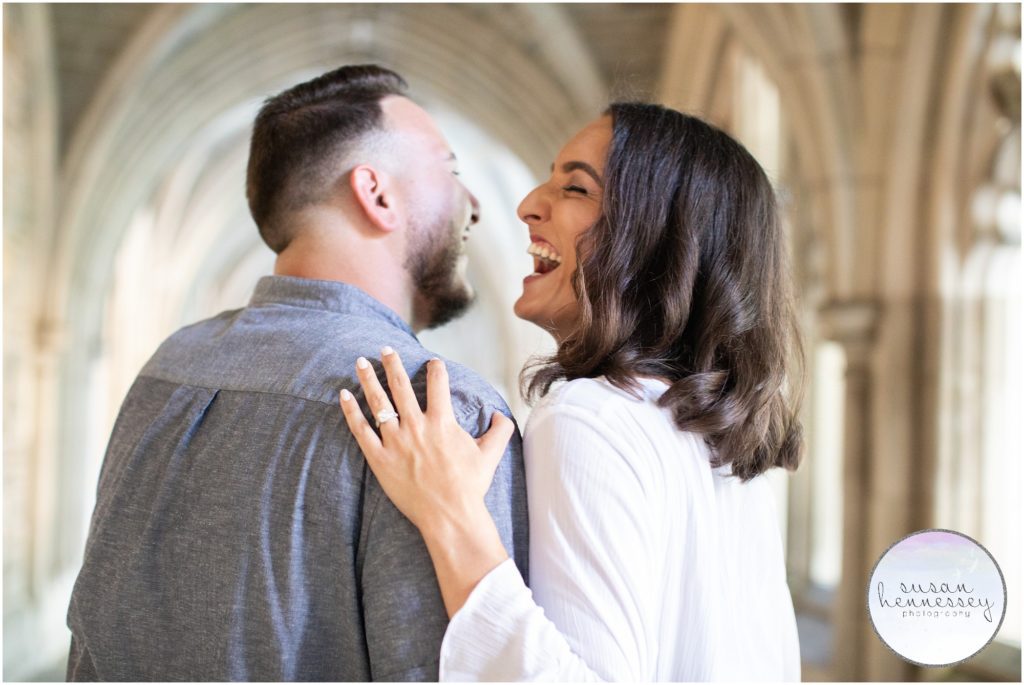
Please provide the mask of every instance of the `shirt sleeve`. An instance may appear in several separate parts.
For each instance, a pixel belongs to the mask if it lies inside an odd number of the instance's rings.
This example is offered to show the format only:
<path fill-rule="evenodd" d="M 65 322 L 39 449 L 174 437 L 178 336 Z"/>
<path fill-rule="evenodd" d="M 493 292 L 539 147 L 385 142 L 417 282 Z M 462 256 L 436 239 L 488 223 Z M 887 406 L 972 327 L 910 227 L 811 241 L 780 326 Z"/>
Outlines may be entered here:
<path fill-rule="evenodd" d="M 89 651 L 73 635 L 72 637 L 66 673 L 66 682 L 95 682 L 101 680 L 96 671 Z"/>
<path fill-rule="evenodd" d="M 564 681 L 651 680 L 655 656 L 647 646 L 656 629 L 658 576 L 661 565 L 655 543 L 658 531 L 650 524 L 655 506 L 629 448 L 591 413 L 571 406 L 555 405 L 534 419 L 526 438 L 532 592 L 507 561 L 482 580 L 449 625 L 441 651 L 440 676 L 442 680 L 559 680 Z"/>
<path fill-rule="evenodd" d="M 367 499 L 371 509 L 364 523 L 362 546 L 365 551 L 360 574 L 360 588 L 367 653 L 372 681 L 398 681 L 431 680 L 437 677 L 437 658 L 438 640 L 444 633 L 447 617 L 428 552 L 417 529 L 395 508 L 374 479 L 368 485 Z"/>

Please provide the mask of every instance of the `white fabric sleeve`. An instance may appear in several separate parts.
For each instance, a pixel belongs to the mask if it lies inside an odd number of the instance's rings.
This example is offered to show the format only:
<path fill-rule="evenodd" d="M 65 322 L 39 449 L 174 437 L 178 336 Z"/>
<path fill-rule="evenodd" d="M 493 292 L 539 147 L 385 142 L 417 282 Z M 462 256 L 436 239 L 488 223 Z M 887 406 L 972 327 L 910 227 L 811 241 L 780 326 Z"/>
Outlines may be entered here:
<path fill-rule="evenodd" d="M 658 582 L 661 566 L 654 541 L 658 531 L 650 525 L 658 502 L 646 490 L 629 450 L 593 413 L 557 404 L 532 420 L 526 439 L 532 595 L 510 561 L 500 565 L 479 583 L 462 609 L 452 619 L 441 647 L 440 680 L 476 680 L 499 681 L 536 680 L 586 681 L 603 680 L 652 680 L 656 656 L 649 645 L 656 644 Z"/>

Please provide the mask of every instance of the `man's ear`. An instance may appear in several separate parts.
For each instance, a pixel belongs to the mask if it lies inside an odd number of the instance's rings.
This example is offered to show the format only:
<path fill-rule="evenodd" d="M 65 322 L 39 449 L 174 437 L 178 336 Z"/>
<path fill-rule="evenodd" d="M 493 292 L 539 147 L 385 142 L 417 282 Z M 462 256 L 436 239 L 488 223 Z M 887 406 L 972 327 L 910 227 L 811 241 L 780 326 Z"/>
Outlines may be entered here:
<path fill-rule="evenodd" d="M 399 229 L 401 222 L 400 213 L 398 209 L 393 178 L 369 165 L 359 165 L 352 169 L 349 178 L 350 187 L 358 203 L 371 223 L 381 231 L 390 232 Z"/>

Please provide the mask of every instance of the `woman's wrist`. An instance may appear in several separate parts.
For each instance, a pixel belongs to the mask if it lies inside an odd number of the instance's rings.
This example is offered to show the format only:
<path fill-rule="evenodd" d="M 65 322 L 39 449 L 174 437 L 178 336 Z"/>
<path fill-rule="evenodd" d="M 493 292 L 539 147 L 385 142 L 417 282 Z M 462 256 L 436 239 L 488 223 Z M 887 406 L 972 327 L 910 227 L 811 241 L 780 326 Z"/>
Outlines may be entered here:
<path fill-rule="evenodd" d="M 432 557 L 435 553 L 443 560 L 462 561 L 472 560 L 478 557 L 501 557 L 498 563 L 508 557 L 493 520 L 485 505 L 481 502 L 478 507 L 466 508 L 461 515 L 434 519 L 429 525 L 425 525 L 420 529 Z"/>
<path fill-rule="evenodd" d="M 475 530 L 478 525 L 492 520 L 485 503 L 481 497 L 474 497 L 465 493 L 460 493 L 454 497 L 446 497 L 442 503 L 437 497 L 432 498 L 429 505 L 419 508 L 416 514 L 417 518 L 414 522 L 424 539 L 442 544 L 450 539 L 476 535 L 480 532 Z"/>
<path fill-rule="evenodd" d="M 477 584 L 491 571 L 509 558 L 493 520 L 485 506 L 481 503 L 479 508 L 468 509 L 463 518 L 438 520 L 420 530 L 433 562 L 447 612 L 450 618 L 462 607 Z"/>

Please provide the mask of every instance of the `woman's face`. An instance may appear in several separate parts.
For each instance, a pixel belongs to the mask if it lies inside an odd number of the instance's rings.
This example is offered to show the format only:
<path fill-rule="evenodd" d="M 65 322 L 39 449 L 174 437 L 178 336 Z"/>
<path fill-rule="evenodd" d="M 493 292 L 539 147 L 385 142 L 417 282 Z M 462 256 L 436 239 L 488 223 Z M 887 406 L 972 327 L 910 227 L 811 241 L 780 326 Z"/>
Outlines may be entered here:
<path fill-rule="evenodd" d="M 534 272 L 523 280 L 523 293 L 513 306 L 516 315 L 547 330 L 560 342 L 572 329 L 578 316 L 578 305 L 572 285 L 572 277 L 577 267 L 575 249 L 577 238 L 598 220 L 601 214 L 604 170 L 612 137 L 612 121 L 610 116 L 603 116 L 585 127 L 562 148 L 553 165 L 549 179 L 529 193 L 518 206 L 518 217 L 528 225 L 531 243 L 527 251 L 534 257 Z"/>

